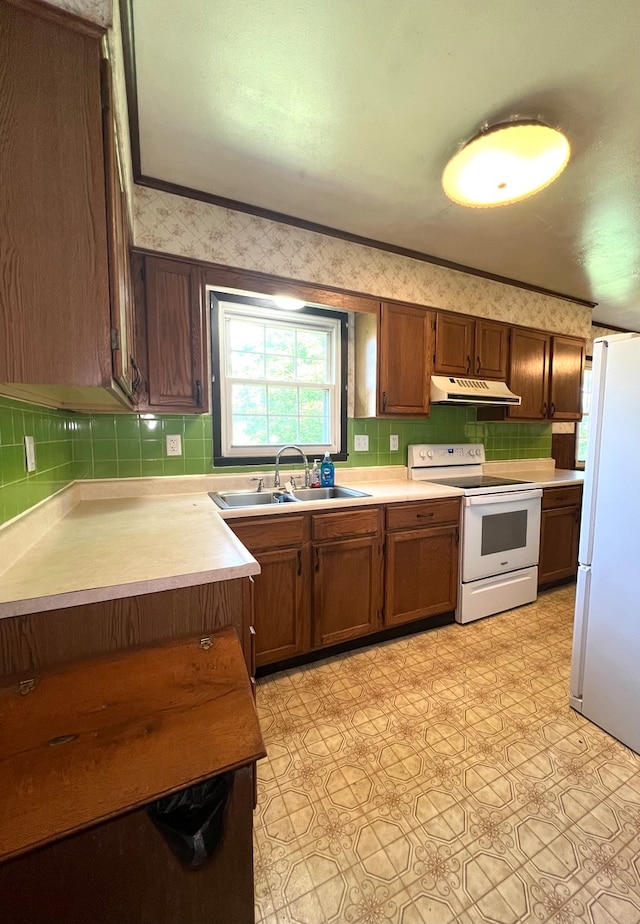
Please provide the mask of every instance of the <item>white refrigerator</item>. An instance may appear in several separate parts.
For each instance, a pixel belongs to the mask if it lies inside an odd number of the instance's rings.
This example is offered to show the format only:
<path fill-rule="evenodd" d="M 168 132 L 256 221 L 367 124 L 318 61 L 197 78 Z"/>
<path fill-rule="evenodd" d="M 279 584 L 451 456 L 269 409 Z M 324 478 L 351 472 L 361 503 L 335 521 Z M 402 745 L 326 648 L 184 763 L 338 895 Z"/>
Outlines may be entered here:
<path fill-rule="evenodd" d="M 579 550 L 579 561 L 570 684 L 570 706 L 640 754 L 640 334 L 623 334 L 598 339 L 594 343 L 592 381 L 592 399 Z"/>

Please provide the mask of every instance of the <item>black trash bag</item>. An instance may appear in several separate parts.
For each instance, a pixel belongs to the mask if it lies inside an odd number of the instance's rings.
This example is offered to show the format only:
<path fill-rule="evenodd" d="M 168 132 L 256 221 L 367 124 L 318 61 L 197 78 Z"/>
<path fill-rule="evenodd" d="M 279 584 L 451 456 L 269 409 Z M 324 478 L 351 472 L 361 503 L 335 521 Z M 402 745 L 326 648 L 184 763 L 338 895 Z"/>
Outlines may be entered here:
<path fill-rule="evenodd" d="M 230 774 L 223 774 L 187 788 L 169 796 L 157 800 L 147 805 L 148 814 L 175 854 L 186 867 L 198 867 L 204 864 L 213 854 L 222 837 L 224 824 L 224 812 L 231 786 Z"/>

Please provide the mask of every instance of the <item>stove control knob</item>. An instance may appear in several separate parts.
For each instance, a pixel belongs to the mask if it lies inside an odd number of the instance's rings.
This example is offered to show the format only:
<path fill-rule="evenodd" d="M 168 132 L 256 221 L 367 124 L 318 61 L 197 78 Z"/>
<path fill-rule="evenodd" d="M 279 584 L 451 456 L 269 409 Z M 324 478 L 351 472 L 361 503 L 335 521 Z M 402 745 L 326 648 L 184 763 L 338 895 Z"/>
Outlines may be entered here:
<path fill-rule="evenodd" d="M 422 449 L 419 453 L 419 457 L 422 459 L 424 459 L 426 455 L 426 452 L 423 450 Z"/>
<path fill-rule="evenodd" d="M 470 455 L 473 456 L 475 451 L 472 449 L 470 449 L 469 452 Z"/>
<path fill-rule="evenodd" d="M 432 450 L 429 450 L 427 453 L 428 458 L 432 459 L 434 454 Z"/>
<path fill-rule="evenodd" d="M 482 455 L 481 454 L 481 450 L 480 449 L 476 449 L 475 451 L 475 455 L 478 456 Z"/>

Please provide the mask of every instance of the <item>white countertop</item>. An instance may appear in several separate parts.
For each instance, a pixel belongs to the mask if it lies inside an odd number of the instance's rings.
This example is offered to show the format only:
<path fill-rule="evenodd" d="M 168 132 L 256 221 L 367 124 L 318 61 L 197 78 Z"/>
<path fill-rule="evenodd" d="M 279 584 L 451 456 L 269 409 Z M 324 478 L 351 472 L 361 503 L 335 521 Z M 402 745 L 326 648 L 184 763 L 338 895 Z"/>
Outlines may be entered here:
<path fill-rule="evenodd" d="M 248 475 L 187 476 L 183 478 L 118 479 L 76 483 L 0 529 L 0 561 L 7 563 L 0 573 L 0 618 L 259 574 L 259 565 L 223 521 L 241 517 L 258 517 L 412 501 L 462 495 L 460 489 L 407 479 L 404 466 L 381 469 L 336 469 L 336 481 L 367 493 L 368 497 L 220 510 L 206 492 L 251 487 Z M 584 473 L 554 469 L 552 460 L 486 463 L 485 471 L 540 483 L 547 487 L 582 483 Z"/>
<path fill-rule="evenodd" d="M 80 501 L 0 576 L 0 618 L 236 578 L 259 573 L 259 565 L 225 524 L 208 496 L 203 494 Z"/>

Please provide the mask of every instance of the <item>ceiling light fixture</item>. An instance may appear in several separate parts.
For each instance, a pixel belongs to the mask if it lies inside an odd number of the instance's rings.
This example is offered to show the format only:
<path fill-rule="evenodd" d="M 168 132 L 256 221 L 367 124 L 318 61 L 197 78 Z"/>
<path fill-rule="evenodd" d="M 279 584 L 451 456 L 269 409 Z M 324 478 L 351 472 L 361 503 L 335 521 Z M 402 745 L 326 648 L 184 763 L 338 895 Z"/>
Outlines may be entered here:
<path fill-rule="evenodd" d="M 453 156 L 445 168 L 442 177 L 443 190 L 450 199 L 460 205 L 472 207 L 490 207 L 509 204 L 527 198 L 550 184 L 564 169 L 569 159 L 570 147 L 567 138 L 559 131 L 537 120 L 515 119 L 507 122 L 485 127 Z"/>
<path fill-rule="evenodd" d="M 306 302 L 302 300 L 287 296 L 272 296 L 272 300 L 278 308 L 285 310 L 294 310 L 292 311 L 300 310 L 305 306 Z"/>

